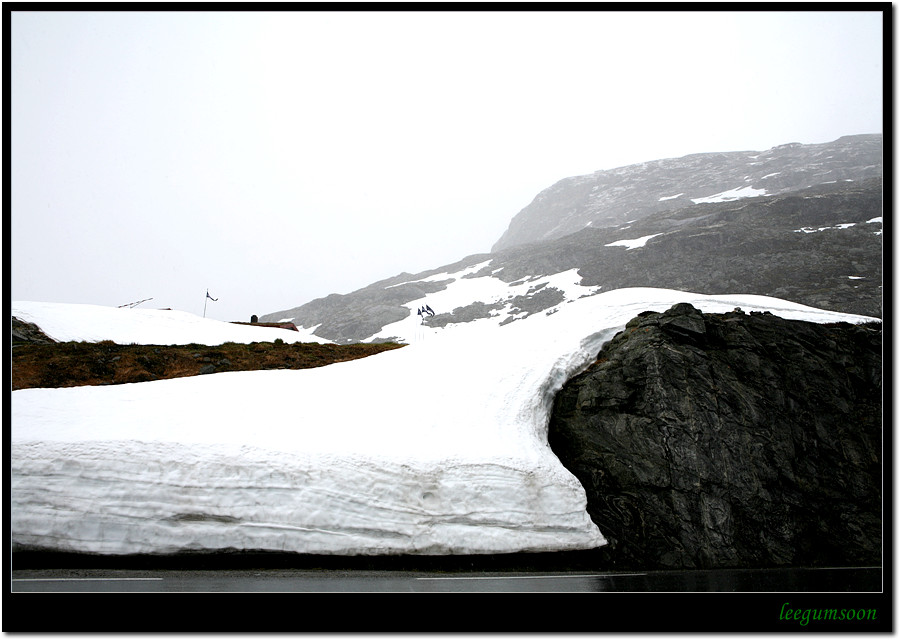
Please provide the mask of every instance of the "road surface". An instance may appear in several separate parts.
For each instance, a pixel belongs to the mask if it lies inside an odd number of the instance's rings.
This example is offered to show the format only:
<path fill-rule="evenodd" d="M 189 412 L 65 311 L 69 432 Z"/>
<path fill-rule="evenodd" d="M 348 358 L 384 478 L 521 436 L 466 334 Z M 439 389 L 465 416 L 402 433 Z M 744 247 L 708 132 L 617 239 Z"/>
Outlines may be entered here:
<path fill-rule="evenodd" d="M 856 568 L 626 572 L 579 571 L 541 572 L 491 571 L 485 572 L 430 572 L 377 570 L 291 569 L 158 569 L 42 569 L 12 570 L 11 592 L 139 592 L 324 593 L 333 592 L 356 593 L 385 592 L 489 592 L 574 593 L 599 592 L 882 592 L 882 569 Z"/>

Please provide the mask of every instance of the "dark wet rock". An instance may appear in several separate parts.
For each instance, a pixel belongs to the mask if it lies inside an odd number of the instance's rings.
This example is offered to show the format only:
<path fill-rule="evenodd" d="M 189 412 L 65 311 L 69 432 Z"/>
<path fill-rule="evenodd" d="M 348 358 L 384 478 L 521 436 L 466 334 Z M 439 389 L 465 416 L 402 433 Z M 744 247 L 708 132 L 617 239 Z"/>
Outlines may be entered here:
<path fill-rule="evenodd" d="M 704 314 L 687 304 L 679 304 L 664 313 L 642 313 L 602 349 L 594 365 L 568 382 L 555 399 L 548 440 L 555 453 L 586 488 L 589 513 L 611 544 L 597 551 L 606 568 L 633 569 L 881 565 L 882 517 L 882 325 L 819 324 L 786 320 L 768 313 Z"/>
<path fill-rule="evenodd" d="M 383 327 L 409 317 L 409 311 L 404 304 L 445 288 L 450 281 L 422 282 L 416 281 L 442 271 L 437 269 L 414 276 L 404 273 L 392 278 L 380 281 L 349 294 L 334 294 L 314 300 L 298 307 L 265 315 L 259 319 L 263 322 L 270 322 L 291 320 L 295 325 L 305 327 L 317 327 L 314 334 L 341 344 L 356 342 L 380 332 Z"/>
<path fill-rule="evenodd" d="M 452 323 L 464 323 L 476 320 L 490 317 L 492 313 L 497 313 L 505 305 L 496 303 L 492 304 L 477 301 L 468 305 L 456 308 L 447 313 L 439 313 L 434 316 L 429 316 L 423 319 L 423 323 L 430 327 L 444 327 Z"/>
<path fill-rule="evenodd" d="M 24 321 L 12 315 L 11 320 L 11 341 L 13 345 L 26 343 L 31 344 L 50 344 L 58 342 L 45 334 L 36 324 Z"/>

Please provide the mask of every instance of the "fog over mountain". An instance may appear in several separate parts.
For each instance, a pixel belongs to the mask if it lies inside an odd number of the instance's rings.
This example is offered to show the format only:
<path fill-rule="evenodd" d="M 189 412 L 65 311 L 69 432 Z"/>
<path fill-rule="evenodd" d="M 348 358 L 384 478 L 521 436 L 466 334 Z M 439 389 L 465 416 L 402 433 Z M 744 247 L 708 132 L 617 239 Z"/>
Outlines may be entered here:
<path fill-rule="evenodd" d="M 402 273 L 345 295 L 333 294 L 296 307 L 263 315 L 259 321 L 291 321 L 321 337 L 338 342 L 393 339 L 410 340 L 408 328 L 419 324 L 434 328 L 486 318 L 508 323 L 537 312 L 552 313 L 573 296 L 584 296 L 623 287 L 661 287 L 708 294 L 747 293 L 772 296 L 824 309 L 882 317 L 883 140 L 881 134 L 846 136 L 828 144 L 784 144 L 765 151 L 716 152 L 646 162 L 564 179 L 539 193 L 512 221 L 489 254 L 479 254 L 417 274 Z M 563 287 L 550 281 L 565 272 L 572 282 Z M 427 304 L 435 313 L 418 313 Z"/>
<path fill-rule="evenodd" d="M 511 221 L 508 229 L 492 248 L 493 252 L 522 244 L 551 240 L 576 232 L 587 226 L 597 228 L 612 227 L 643 218 L 655 212 L 680 209 L 693 204 L 728 201 L 763 195 L 778 195 L 819 184 L 844 180 L 857 180 L 882 174 L 882 135 L 859 135 L 843 137 L 831 143 L 804 145 L 797 143 L 784 144 L 763 152 L 753 151 L 694 154 L 680 158 L 656 160 L 561 180 L 542 192 Z"/>

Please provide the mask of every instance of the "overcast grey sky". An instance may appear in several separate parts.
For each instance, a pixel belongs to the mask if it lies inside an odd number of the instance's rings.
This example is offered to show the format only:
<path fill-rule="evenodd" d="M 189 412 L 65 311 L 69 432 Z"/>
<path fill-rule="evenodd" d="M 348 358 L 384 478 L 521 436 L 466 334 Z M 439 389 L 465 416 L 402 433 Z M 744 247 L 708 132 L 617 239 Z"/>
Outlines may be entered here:
<path fill-rule="evenodd" d="M 220 301 L 207 304 L 207 318 L 238 320 L 290 308 L 331 293 L 345 293 L 404 271 L 417 272 L 490 250 L 514 216 L 542 190 L 563 178 L 650 160 L 711 151 L 762 150 L 787 142 L 822 143 L 846 135 L 883 132 L 882 12 L 536 12 L 518 10 L 485 12 L 13 12 L 11 24 L 11 282 L 13 299 L 117 306 L 151 297 L 141 308 L 170 307 L 202 315 L 206 290 Z"/>

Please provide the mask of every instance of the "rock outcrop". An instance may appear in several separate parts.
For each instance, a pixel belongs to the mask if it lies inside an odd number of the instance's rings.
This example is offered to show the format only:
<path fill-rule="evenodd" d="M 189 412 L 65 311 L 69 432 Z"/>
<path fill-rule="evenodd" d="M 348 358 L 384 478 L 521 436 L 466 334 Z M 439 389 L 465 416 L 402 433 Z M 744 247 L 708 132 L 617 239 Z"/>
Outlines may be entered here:
<path fill-rule="evenodd" d="M 57 342 L 45 334 L 36 324 L 22 320 L 12 315 L 10 328 L 11 332 L 11 341 L 14 347 L 17 344 L 51 344 Z"/>
<path fill-rule="evenodd" d="M 882 325 L 819 324 L 788 320 L 766 313 L 704 314 L 690 305 L 680 303 L 664 313 L 643 312 L 602 348 L 594 365 L 565 384 L 556 399 L 549 427 L 549 444 L 566 467 L 582 482 L 588 496 L 588 512 L 610 544 L 599 551 L 604 568 L 633 569 L 880 565 L 882 561 Z"/>

